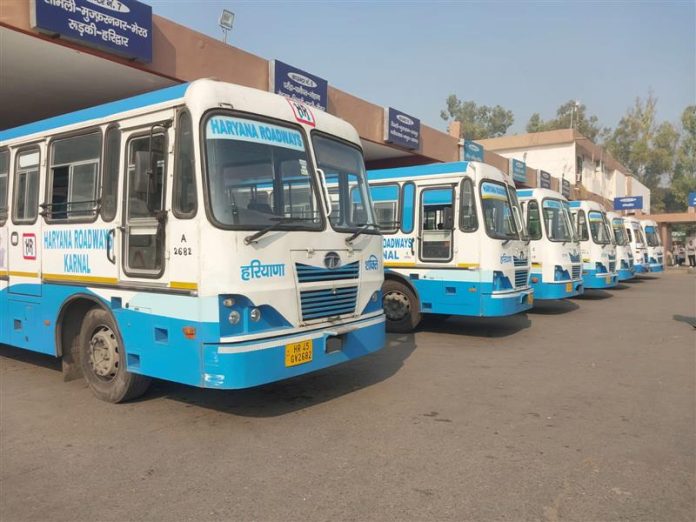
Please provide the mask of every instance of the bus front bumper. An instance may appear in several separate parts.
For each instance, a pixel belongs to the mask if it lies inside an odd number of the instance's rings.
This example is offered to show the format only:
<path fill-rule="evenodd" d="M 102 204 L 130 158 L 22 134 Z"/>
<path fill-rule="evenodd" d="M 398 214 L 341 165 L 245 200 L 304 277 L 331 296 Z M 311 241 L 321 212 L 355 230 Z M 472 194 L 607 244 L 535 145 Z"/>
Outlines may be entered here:
<path fill-rule="evenodd" d="M 650 267 L 650 272 L 653 273 L 663 272 L 665 267 L 661 264 L 657 263 L 652 263 L 648 266 Z"/>
<path fill-rule="evenodd" d="M 623 268 L 618 270 L 617 275 L 618 281 L 624 281 L 629 280 L 635 277 L 636 269 L 631 269 Z"/>
<path fill-rule="evenodd" d="M 586 271 L 583 271 L 583 281 L 586 289 L 603 289 L 615 287 L 618 281 L 616 273 L 599 273 L 595 270 L 590 270 Z"/>
<path fill-rule="evenodd" d="M 582 279 L 572 281 L 552 282 L 552 283 L 540 281 L 536 283 L 532 282 L 532 287 L 534 291 L 534 300 L 549 300 L 570 298 L 582 294 L 584 290 Z"/>
<path fill-rule="evenodd" d="M 203 345 L 202 387 L 222 389 L 243 389 L 302 375 L 352 360 L 377 351 L 385 345 L 385 321 L 384 314 L 367 319 L 309 332 L 247 342 Z M 309 360 L 295 365 L 288 356 L 302 344 L 306 348 L 306 343 L 311 343 L 311 361 L 305 354 L 299 358 Z"/>
<path fill-rule="evenodd" d="M 485 317 L 496 317 L 513 315 L 531 309 L 533 305 L 534 296 L 532 288 L 513 292 L 485 294 L 481 294 L 481 315 Z"/>
<path fill-rule="evenodd" d="M 647 273 L 650 271 L 649 266 L 642 264 L 634 264 L 635 273 Z"/>

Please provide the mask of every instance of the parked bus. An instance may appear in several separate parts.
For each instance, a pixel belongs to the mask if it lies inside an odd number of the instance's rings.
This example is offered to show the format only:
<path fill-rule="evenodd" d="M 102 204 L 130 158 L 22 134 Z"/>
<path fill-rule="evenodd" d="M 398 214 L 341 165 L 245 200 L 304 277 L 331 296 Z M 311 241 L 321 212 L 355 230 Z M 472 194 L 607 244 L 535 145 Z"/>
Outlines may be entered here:
<path fill-rule="evenodd" d="M 632 279 L 635 275 L 634 259 L 631 247 L 626 231 L 626 225 L 622 216 L 614 212 L 607 212 L 607 218 L 611 225 L 610 230 L 612 233 L 612 238 L 616 247 L 617 271 L 617 277 L 618 281 L 624 281 Z"/>
<path fill-rule="evenodd" d="M 610 228 L 604 208 L 597 202 L 585 200 L 581 201 L 571 201 L 569 205 L 574 218 L 576 233 L 580 242 L 583 267 L 583 280 L 585 289 L 599 289 L 615 287 L 617 283 L 616 264 L 616 248 L 613 243 Z"/>
<path fill-rule="evenodd" d="M 641 220 L 640 222 L 645 238 L 647 246 L 647 254 L 649 266 L 651 272 L 664 272 L 664 251 L 661 240 L 657 223 L 651 220 Z"/>
<path fill-rule="evenodd" d="M 575 235 L 571 213 L 566 198 L 559 193 L 548 189 L 534 188 L 517 191 L 526 224 L 528 236 L 531 241 L 530 247 L 531 265 L 531 285 L 534 291 L 535 300 L 568 298 L 581 294 L 583 290 L 582 267 L 579 243 Z"/>
<path fill-rule="evenodd" d="M 358 134 L 347 122 L 274 94 L 211 80 L 199 80 L 0 132 L 0 343 L 61 357 L 67 380 L 82 375 L 98 398 L 116 403 L 143 394 L 151 377 L 207 388 L 239 389 L 300 375 L 374 352 L 384 345 L 384 322 L 380 290 L 383 280 L 381 237 L 374 222 Z M 341 187 L 336 209 L 332 209 L 326 193 L 327 178 Z M 361 223 L 351 221 L 350 192 L 362 201 Z"/>
<path fill-rule="evenodd" d="M 529 283 L 529 247 L 513 182 L 506 174 L 488 164 L 469 162 L 457 162 L 370 171 L 368 176 L 377 218 L 383 234 L 385 277 L 383 288 L 383 303 L 389 331 L 403 332 L 415 329 L 424 313 L 466 316 L 505 316 L 528 310 L 534 302 Z"/>
<path fill-rule="evenodd" d="M 633 217 L 624 217 L 625 230 L 630 247 L 633 254 L 635 273 L 645 273 L 650 271 L 650 266 L 647 251 L 647 247 L 641 225 L 640 220 Z"/>

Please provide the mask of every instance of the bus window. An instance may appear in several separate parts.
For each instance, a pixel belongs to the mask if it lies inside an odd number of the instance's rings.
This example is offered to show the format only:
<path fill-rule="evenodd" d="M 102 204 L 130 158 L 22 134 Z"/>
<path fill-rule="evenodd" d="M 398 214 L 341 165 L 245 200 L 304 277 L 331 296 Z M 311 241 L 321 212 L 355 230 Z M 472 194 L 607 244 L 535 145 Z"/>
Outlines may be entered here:
<path fill-rule="evenodd" d="M 385 234 L 392 234 L 397 231 L 399 224 L 398 220 L 399 210 L 399 184 L 389 184 L 370 187 L 370 191 L 377 223 L 380 227 L 381 232 Z"/>
<path fill-rule="evenodd" d="M 97 180 L 101 150 L 101 132 L 94 132 L 85 135 L 56 140 L 51 145 L 48 191 L 46 210 L 47 220 L 84 219 L 93 216 L 97 207 Z"/>
<path fill-rule="evenodd" d="M 653 247 L 660 246 L 660 242 L 659 237 L 654 226 L 645 226 L 645 238 L 646 236 L 648 246 Z"/>
<path fill-rule="evenodd" d="M 528 203 L 527 212 L 527 226 L 530 240 L 537 240 L 541 239 L 542 235 L 541 223 L 540 219 L 538 202 L 534 200 L 530 200 Z"/>
<path fill-rule="evenodd" d="M 596 244 L 609 244 L 611 240 L 610 234 L 603 214 L 597 211 L 588 211 L 588 217 L 593 240 Z"/>
<path fill-rule="evenodd" d="M 547 236 L 550 241 L 563 242 L 567 242 L 572 240 L 571 228 L 571 224 L 567 222 L 566 214 L 563 209 L 561 201 L 553 199 L 544 199 L 542 206 L 543 210 L 544 220 Z"/>
<path fill-rule="evenodd" d="M 403 187 L 402 203 L 401 232 L 405 234 L 412 234 L 414 227 L 415 201 L 415 184 L 412 182 L 406 182 Z"/>
<path fill-rule="evenodd" d="M 585 214 L 584 210 L 579 210 L 577 214 L 577 223 L 576 223 L 578 239 L 580 241 L 589 241 L 589 234 L 586 221 Z"/>
<path fill-rule="evenodd" d="M 480 184 L 482 210 L 487 233 L 491 237 L 495 239 L 519 239 L 517 228 L 514 220 L 512 208 L 508 194 L 507 186 L 501 183 L 487 181 Z"/>
<path fill-rule="evenodd" d="M 19 153 L 17 158 L 14 187 L 13 212 L 13 221 L 16 223 L 35 223 L 38 213 L 39 177 L 39 167 L 40 153 L 38 149 L 33 149 Z"/>
<path fill-rule="evenodd" d="M 7 217 L 7 202 L 9 167 L 9 151 L 5 150 L 0 151 L 0 225 L 4 225 Z"/>
<path fill-rule="evenodd" d="M 461 201 L 460 210 L 460 227 L 463 232 L 471 232 L 476 231 L 478 227 L 478 223 L 476 211 L 474 187 L 473 182 L 470 178 L 464 178 L 461 183 L 460 194 Z"/>
<path fill-rule="evenodd" d="M 421 259 L 425 261 L 449 261 L 452 256 L 453 212 L 453 188 L 432 188 L 422 190 L 421 201 Z"/>
<path fill-rule="evenodd" d="M 628 227 L 625 228 L 625 229 L 627 236 L 627 238 L 629 242 L 633 242 L 633 239 L 631 229 Z"/>
<path fill-rule="evenodd" d="M 197 208 L 197 197 L 195 181 L 194 146 L 191 116 L 187 111 L 182 111 L 179 116 L 177 129 L 175 167 L 173 197 L 173 214 L 179 218 L 190 218 L 195 215 Z"/>
<path fill-rule="evenodd" d="M 322 221 L 304 138 L 301 132 L 290 126 L 263 123 L 250 119 L 219 115 L 215 115 L 207 120 L 205 141 L 206 147 L 208 191 L 213 220 L 222 227 L 250 230 L 260 230 L 272 225 L 280 230 L 320 229 Z M 222 131 L 225 125 L 247 130 L 247 135 L 228 134 Z"/>
<path fill-rule="evenodd" d="M 103 220 L 106 222 L 112 221 L 116 215 L 118 195 L 119 164 L 121 136 L 120 130 L 116 127 L 110 127 L 106 131 L 102 188 L 101 215 Z"/>
<path fill-rule="evenodd" d="M 163 269 L 163 239 L 157 217 L 163 206 L 165 159 L 165 140 L 164 135 L 160 133 L 152 136 L 151 144 L 152 165 L 156 166 L 152 176 L 136 179 L 136 153 L 150 151 L 150 136 L 144 136 L 132 139 L 129 144 L 128 162 L 127 213 L 128 232 L 126 246 L 127 252 L 125 258 L 128 271 L 134 271 L 143 272 L 149 275 L 155 275 Z"/>

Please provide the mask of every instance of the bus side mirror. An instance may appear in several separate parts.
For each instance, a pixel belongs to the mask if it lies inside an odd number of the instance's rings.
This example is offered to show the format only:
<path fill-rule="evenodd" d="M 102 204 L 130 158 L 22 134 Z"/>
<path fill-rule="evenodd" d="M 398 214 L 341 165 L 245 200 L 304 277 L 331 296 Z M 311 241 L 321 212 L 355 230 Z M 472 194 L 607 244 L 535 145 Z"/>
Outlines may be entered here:
<path fill-rule="evenodd" d="M 446 230 L 454 230 L 454 220 L 453 209 L 450 207 L 444 207 L 443 212 L 443 228 Z"/>

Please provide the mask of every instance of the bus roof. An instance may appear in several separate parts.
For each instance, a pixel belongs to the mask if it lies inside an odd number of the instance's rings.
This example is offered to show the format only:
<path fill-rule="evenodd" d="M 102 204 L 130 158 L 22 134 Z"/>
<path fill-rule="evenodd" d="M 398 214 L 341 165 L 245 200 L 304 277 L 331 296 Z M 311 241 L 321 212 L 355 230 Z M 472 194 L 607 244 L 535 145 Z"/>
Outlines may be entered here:
<path fill-rule="evenodd" d="M 556 191 L 550 189 L 537 187 L 538 188 L 524 189 L 518 189 L 517 194 L 520 199 L 525 199 L 534 197 L 549 198 L 553 198 L 565 201 L 568 201 L 567 198 L 560 193 Z"/>
<path fill-rule="evenodd" d="M 190 83 L 184 83 L 173 86 L 149 92 L 120 100 L 115 101 L 41 120 L 9 129 L 0 132 L 0 142 L 44 132 L 66 126 L 103 118 L 128 111 L 175 100 L 183 98 Z"/>
<path fill-rule="evenodd" d="M 437 163 L 433 164 L 375 170 L 368 171 L 368 180 L 377 180 L 425 176 L 441 174 L 460 173 L 466 173 L 468 166 L 468 162 L 453 162 L 449 163 Z"/>

